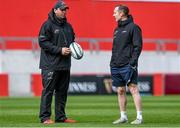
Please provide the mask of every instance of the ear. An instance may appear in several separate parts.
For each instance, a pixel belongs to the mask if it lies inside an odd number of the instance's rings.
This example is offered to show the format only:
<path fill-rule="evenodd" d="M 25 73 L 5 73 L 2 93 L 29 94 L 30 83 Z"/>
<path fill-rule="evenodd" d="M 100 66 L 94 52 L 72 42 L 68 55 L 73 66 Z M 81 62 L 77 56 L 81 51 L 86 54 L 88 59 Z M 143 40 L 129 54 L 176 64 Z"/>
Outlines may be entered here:
<path fill-rule="evenodd" d="M 121 17 L 125 17 L 124 11 L 122 14 L 121 12 Z"/>
<path fill-rule="evenodd" d="M 57 9 L 52 10 L 54 11 L 55 14 L 57 10 Z"/>

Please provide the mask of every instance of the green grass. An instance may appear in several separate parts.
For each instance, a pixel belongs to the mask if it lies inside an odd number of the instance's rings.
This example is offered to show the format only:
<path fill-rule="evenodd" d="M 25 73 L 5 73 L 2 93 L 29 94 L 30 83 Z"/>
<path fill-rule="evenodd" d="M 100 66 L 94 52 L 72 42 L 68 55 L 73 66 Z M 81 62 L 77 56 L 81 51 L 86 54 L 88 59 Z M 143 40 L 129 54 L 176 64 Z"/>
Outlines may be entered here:
<path fill-rule="evenodd" d="M 113 121 L 119 117 L 119 112 L 116 95 L 111 96 L 69 96 L 68 99 L 66 112 L 68 117 L 75 119 L 79 122 L 78 123 L 70 124 L 60 123 L 46 126 L 40 123 L 38 118 L 39 110 L 40 98 L 0 98 L 0 127 L 58 127 L 134 127 L 134 125 L 129 124 L 124 124 L 120 126 L 118 125 L 112 125 L 112 121 Z M 180 96 L 166 96 L 160 97 L 146 96 L 142 96 L 143 106 L 143 110 L 144 124 L 137 126 L 140 127 L 176 127 L 180 126 Z M 135 119 L 136 115 L 135 108 L 131 97 L 129 95 L 128 100 L 127 112 L 128 114 L 129 122 Z M 52 119 L 54 119 L 54 108 L 52 112 L 53 112 Z"/>

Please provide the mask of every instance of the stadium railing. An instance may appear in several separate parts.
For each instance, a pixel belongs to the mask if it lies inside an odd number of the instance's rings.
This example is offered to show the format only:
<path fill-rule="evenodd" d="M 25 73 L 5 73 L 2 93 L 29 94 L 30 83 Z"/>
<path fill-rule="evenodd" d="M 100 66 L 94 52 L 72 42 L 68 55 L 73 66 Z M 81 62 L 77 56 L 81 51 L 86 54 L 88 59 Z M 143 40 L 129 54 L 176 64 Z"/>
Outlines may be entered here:
<path fill-rule="evenodd" d="M 145 38 L 143 39 L 145 50 L 149 51 L 164 52 L 165 52 L 169 50 L 172 51 L 178 51 L 176 52 L 180 53 L 180 39 L 172 39 L 154 38 Z M 35 51 L 39 51 L 38 41 L 37 37 L 25 37 L 7 36 L 0 36 L 0 49 L 3 51 L 7 50 L 9 45 L 6 43 L 16 42 L 16 45 L 21 42 L 28 42 L 31 44 L 27 47 L 31 50 L 35 52 Z M 88 46 L 87 50 L 90 50 L 91 52 L 95 51 L 98 52 L 102 49 L 101 48 L 100 46 L 102 42 L 105 43 L 109 44 L 111 45 L 106 45 L 108 46 L 112 45 L 109 43 L 113 41 L 112 38 L 76 38 L 76 41 L 82 44 L 86 42 L 87 44 L 88 42 Z M 22 46 L 21 49 L 23 49 Z M 155 48 L 152 48 L 153 47 Z"/>

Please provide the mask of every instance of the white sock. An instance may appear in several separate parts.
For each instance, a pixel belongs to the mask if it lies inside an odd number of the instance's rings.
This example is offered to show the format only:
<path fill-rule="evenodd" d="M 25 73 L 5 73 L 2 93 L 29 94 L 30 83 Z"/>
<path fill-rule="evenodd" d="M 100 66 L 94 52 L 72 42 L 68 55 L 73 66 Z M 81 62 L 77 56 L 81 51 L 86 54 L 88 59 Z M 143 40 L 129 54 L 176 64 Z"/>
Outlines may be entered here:
<path fill-rule="evenodd" d="M 137 119 L 143 120 L 142 119 L 142 111 L 137 111 Z"/>
<path fill-rule="evenodd" d="M 127 115 L 126 111 L 121 111 L 121 118 L 123 118 L 127 119 Z"/>

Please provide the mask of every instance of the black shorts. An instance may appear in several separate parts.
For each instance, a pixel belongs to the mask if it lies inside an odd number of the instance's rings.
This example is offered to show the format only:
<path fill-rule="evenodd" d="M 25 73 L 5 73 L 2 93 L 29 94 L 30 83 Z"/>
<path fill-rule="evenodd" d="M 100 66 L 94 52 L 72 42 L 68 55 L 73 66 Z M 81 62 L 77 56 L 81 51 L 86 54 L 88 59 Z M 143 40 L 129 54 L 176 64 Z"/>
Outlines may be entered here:
<path fill-rule="evenodd" d="M 117 68 L 115 67 L 111 67 L 111 71 L 112 83 L 113 86 L 117 87 L 129 85 L 130 83 L 137 84 L 138 74 L 138 73 L 137 69 L 133 69 L 129 64 L 127 65 L 126 65 L 122 67 Z"/>

